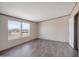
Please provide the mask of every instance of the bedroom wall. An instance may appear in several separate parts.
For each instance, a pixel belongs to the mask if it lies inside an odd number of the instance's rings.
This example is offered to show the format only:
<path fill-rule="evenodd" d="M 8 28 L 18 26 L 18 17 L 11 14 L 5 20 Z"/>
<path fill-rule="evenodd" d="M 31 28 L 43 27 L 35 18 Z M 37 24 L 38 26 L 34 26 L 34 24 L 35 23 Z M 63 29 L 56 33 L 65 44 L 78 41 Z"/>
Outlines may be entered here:
<path fill-rule="evenodd" d="M 38 25 L 39 31 L 38 29 L 39 33 L 38 31 L 38 37 L 42 39 L 48 40 L 52 40 L 64 42 L 68 42 L 69 38 L 69 17 L 71 16 L 65 16 L 63 17 L 58 18 L 54 19 L 51 19 L 47 21 L 45 21 L 38 23 Z"/>

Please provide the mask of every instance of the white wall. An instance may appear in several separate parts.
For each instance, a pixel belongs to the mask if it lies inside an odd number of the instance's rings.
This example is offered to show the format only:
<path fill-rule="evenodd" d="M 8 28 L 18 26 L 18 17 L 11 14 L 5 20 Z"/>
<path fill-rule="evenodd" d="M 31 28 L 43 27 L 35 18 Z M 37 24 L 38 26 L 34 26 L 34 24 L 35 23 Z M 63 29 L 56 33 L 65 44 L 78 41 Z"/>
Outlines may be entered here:
<path fill-rule="evenodd" d="M 25 21 L 29 23 L 30 23 L 31 27 L 30 31 L 32 31 L 30 33 L 30 37 L 23 38 L 15 40 L 9 40 L 8 42 L 8 20 L 10 19 L 14 19 L 20 21 L 22 20 L 14 18 L 13 18 L 1 15 L 0 16 L 0 51 L 14 46 L 28 41 L 33 39 L 37 38 L 37 27 L 36 23 L 31 22 L 29 21 Z"/>
<path fill-rule="evenodd" d="M 74 19 L 73 19 L 76 14 L 79 11 L 79 3 L 77 3 L 77 4 L 72 12 L 69 20 L 71 21 L 72 25 L 70 27 L 72 26 L 73 27 L 72 29 L 70 29 L 69 36 L 71 37 L 69 38 L 69 44 L 70 44 L 70 46 L 73 48 L 74 42 L 73 41 L 74 41 L 74 29 L 73 28 L 74 28 Z M 78 42 L 78 49 L 79 49 L 79 42 Z M 79 40 L 78 40 L 79 41 Z"/>
<path fill-rule="evenodd" d="M 38 35 L 39 33 L 38 37 L 43 39 L 52 40 L 64 42 L 68 42 L 69 36 L 69 23 L 68 25 L 69 21 L 69 16 L 65 16 L 65 17 L 54 19 L 47 21 L 41 22 L 37 25 L 40 25 L 38 26 L 39 28 L 39 32 Z"/>
<path fill-rule="evenodd" d="M 74 17 L 73 17 L 69 19 L 69 44 L 73 49 L 74 47 Z"/>

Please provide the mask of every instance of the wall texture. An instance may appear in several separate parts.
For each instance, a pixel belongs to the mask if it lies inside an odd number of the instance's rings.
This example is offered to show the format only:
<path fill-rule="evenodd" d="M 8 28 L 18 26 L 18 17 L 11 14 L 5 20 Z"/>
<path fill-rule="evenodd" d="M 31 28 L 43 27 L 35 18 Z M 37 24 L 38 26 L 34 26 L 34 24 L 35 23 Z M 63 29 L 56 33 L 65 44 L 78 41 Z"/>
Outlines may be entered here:
<path fill-rule="evenodd" d="M 30 23 L 31 27 L 30 29 L 31 33 L 30 31 L 30 37 L 23 38 L 14 40 L 8 40 L 8 20 L 13 20 L 14 19 L 20 21 L 22 20 L 18 19 L 6 16 L 0 15 L 0 51 L 6 49 L 17 45 L 28 41 L 33 39 L 37 38 L 37 27 L 36 23 L 35 23 L 28 21 L 24 21 Z"/>
<path fill-rule="evenodd" d="M 39 32 L 38 33 L 38 37 L 43 39 L 52 40 L 64 42 L 68 42 L 69 36 L 69 26 L 68 21 L 69 23 L 68 19 L 69 21 L 69 16 L 64 16 L 66 17 L 62 17 L 60 18 L 54 19 L 47 21 L 41 22 L 38 24 Z"/>

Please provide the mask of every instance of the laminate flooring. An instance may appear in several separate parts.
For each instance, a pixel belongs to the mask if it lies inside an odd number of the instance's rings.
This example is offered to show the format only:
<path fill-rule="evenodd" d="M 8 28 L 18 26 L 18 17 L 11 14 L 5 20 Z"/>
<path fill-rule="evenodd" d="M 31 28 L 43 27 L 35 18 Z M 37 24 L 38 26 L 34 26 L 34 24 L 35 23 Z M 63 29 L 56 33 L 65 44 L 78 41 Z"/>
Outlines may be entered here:
<path fill-rule="evenodd" d="M 77 51 L 76 51 L 70 47 L 67 43 L 61 42 L 50 40 L 36 39 L 38 40 L 33 40 L 24 44 L 14 47 L 8 50 L 3 52 L 4 53 L 0 53 L 0 56 L 3 57 L 77 57 L 78 56 Z"/>

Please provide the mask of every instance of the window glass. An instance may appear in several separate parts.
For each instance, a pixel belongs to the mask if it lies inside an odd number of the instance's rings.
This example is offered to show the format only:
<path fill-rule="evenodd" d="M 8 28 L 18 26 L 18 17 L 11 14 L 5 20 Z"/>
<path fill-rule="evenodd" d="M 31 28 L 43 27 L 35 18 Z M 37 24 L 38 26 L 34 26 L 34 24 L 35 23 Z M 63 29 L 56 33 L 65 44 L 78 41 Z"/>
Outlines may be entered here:
<path fill-rule="evenodd" d="M 8 20 L 8 40 L 10 40 L 17 39 L 21 37 L 21 22 L 10 20 Z"/>
<path fill-rule="evenodd" d="M 30 35 L 30 24 L 28 23 L 22 23 L 22 37 L 26 37 Z"/>

